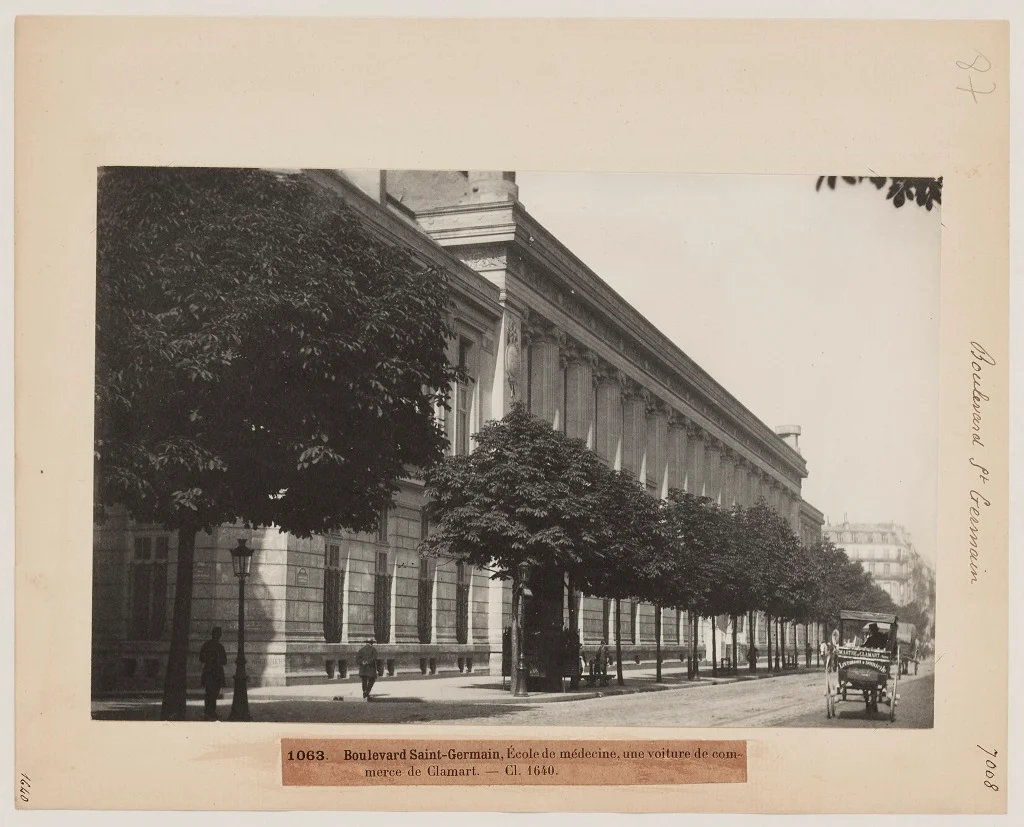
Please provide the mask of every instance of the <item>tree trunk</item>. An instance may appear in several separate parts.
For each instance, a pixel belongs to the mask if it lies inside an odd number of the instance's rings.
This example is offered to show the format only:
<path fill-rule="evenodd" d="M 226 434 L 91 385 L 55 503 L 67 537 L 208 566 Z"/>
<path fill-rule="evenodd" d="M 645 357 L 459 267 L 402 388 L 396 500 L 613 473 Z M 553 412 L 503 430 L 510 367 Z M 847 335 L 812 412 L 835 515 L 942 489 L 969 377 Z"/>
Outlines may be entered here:
<path fill-rule="evenodd" d="M 187 697 L 187 670 L 190 651 L 191 609 L 195 544 L 197 529 L 194 524 L 186 523 L 178 527 L 178 545 L 175 588 L 175 597 L 170 645 L 164 687 L 161 712 L 161 720 L 182 720 L 186 719 Z"/>
<path fill-rule="evenodd" d="M 756 672 L 756 660 L 750 659 L 750 652 L 756 648 L 756 631 L 754 623 L 754 611 L 748 612 L 748 658 L 749 668 L 751 672 Z"/>
<path fill-rule="evenodd" d="M 778 647 L 777 647 L 782 659 L 781 664 L 781 668 L 784 672 L 785 666 L 786 647 L 785 630 L 785 621 L 780 618 L 779 621 L 779 638 Z"/>
<path fill-rule="evenodd" d="M 622 668 L 621 624 L 621 600 L 616 597 L 615 604 L 616 642 L 616 662 L 617 684 L 620 686 L 624 685 L 624 680 Z"/>
<path fill-rule="evenodd" d="M 770 675 L 773 671 L 772 660 L 772 618 L 770 614 L 765 612 L 766 636 L 767 671 Z"/>
<path fill-rule="evenodd" d="M 738 624 L 738 615 L 732 615 L 732 656 L 731 660 L 732 664 L 732 670 L 733 674 L 738 674 L 738 666 L 737 662 L 738 648 L 737 638 L 738 632 L 737 628 Z"/>
<path fill-rule="evenodd" d="M 688 678 L 691 680 L 695 678 L 697 674 L 697 643 L 696 618 L 692 613 L 688 612 L 688 625 L 690 632 L 690 660 L 688 673 Z"/>
<path fill-rule="evenodd" d="M 712 653 L 712 677 L 717 677 L 718 673 L 718 661 L 717 638 L 717 617 L 712 614 L 712 643 L 711 647 Z"/>
<path fill-rule="evenodd" d="M 662 609 L 659 605 L 655 605 L 655 627 L 656 649 L 656 682 L 662 682 L 662 666 L 661 643 L 662 619 Z"/>
<path fill-rule="evenodd" d="M 510 640 L 511 682 L 511 694 L 515 697 L 527 696 L 526 677 L 526 671 L 521 662 L 523 655 L 522 649 L 523 643 L 522 637 L 524 600 L 522 592 L 522 585 L 517 573 L 513 569 L 512 592 L 512 624 Z"/>

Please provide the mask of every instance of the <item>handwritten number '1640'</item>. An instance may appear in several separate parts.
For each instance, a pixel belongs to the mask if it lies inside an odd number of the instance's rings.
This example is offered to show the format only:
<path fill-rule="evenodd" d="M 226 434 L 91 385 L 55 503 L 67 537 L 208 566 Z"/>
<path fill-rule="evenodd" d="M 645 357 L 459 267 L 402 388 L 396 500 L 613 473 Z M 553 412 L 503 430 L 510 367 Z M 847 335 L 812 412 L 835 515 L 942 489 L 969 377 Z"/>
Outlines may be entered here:
<path fill-rule="evenodd" d="M 989 90 L 975 89 L 973 82 L 974 79 L 973 72 L 984 73 L 988 72 L 992 67 L 991 63 L 981 52 L 976 52 L 976 57 L 972 62 L 956 61 L 956 66 L 967 73 L 967 87 L 961 86 L 956 87 L 958 90 L 968 92 L 972 95 L 974 102 L 978 102 L 977 94 L 988 95 L 995 91 L 997 85 L 993 82 Z"/>

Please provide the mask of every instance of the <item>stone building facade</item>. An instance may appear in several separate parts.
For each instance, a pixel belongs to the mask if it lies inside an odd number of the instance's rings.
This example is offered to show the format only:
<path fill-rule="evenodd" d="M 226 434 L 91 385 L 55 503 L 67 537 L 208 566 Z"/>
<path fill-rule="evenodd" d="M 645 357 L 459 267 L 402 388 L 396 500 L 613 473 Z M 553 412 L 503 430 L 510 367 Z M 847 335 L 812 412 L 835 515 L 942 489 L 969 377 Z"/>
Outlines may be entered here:
<path fill-rule="evenodd" d="M 917 578 L 913 577 L 915 566 L 923 565 L 920 556 L 914 548 L 910 534 L 904 526 L 892 522 L 886 523 L 852 522 L 845 521 L 838 524 L 827 523 L 822 529 L 822 536 L 845 550 L 851 560 L 859 562 L 872 578 L 892 599 L 898 605 L 905 606 L 917 601 L 920 596 L 916 594 Z"/>
<path fill-rule="evenodd" d="M 387 241 L 404 246 L 416 259 L 446 271 L 455 302 L 450 358 L 466 366 L 469 380 L 454 387 L 444 424 L 453 453 L 468 453 L 483 422 L 500 418 L 520 399 L 555 428 L 585 441 L 608 465 L 632 471 L 655 497 L 677 488 L 708 497 L 725 507 L 751 505 L 763 497 L 807 543 L 821 537 L 822 514 L 800 497 L 807 466 L 798 448 L 799 427 L 768 428 L 525 211 L 512 173 L 308 170 L 302 173 L 337 195 Z M 280 684 L 348 675 L 358 646 L 370 635 L 376 636 L 385 672 L 501 671 L 502 632 L 510 623 L 511 600 L 508 585 L 453 560 L 422 558 L 416 547 L 429 528 L 424 518 L 422 485 L 409 478 L 373 534 L 341 533 L 302 540 L 271 529 L 252 531 L 225 526 L 197 538 L 192 637 L 196 651 L 212 625 L 221 625 L 230 649 L 236 632 L 237 588 L 228 551 L 244 536 L 256 551 L 248 587 L 246 638 L 250 684 Z M 174 587 L 175 537 L 157 527 L 135 525 L 117 513 L 96 529 L 94 561 L 94 683 L 99 690 L 159 682 L 165 665 Z M 614 637 L 615 624 L 621 624 L 626 659 L 652 660 L 658 634 L 671 658 L 689 642 L 685 614 L 624 601 L 618 618 L 612 602 L 569 594 L 576 601 L 583 646 Z M 729 629 L 723 618 L 718 653 L 710 653 L 710 621 L 700 625 L 700 644 L 709 657 L 723 657 Z M 752 635 L 763 654 L 767 630 L 758 617 Z M 743 644 L 752 636 L 743 618 L 737 631 Z"/>

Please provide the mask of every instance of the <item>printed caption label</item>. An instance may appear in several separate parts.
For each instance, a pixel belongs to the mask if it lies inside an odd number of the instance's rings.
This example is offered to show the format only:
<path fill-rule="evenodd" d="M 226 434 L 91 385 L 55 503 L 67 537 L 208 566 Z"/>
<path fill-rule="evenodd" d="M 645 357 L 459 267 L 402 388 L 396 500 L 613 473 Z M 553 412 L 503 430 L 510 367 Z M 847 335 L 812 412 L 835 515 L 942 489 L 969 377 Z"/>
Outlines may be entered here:
<path fill-rule="evenodd" d="M 734 740 L 690 741 L 513 740 L 282 739 L 282 783 L 286 786 L 375 786 L 450 785 L 520 786 L 535 785 L 571 786 L 594 785 L 665 785 L 722 783 L 745 783 L 747 779 L 747 741 Z"/>

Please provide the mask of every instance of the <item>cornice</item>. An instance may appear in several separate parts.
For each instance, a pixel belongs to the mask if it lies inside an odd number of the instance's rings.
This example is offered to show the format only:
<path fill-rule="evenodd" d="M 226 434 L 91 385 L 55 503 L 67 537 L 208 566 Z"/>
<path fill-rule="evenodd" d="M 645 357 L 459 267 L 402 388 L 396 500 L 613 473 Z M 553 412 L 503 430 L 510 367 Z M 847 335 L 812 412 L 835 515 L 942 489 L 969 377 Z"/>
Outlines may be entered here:
<path fill-rule="evenodd" d="M 510 267 L 540 293 L 544 276 L 553 274 L 569 291 L 547 290 L 566 313 L 582 310 L 585 320 L 589 309 L 595 325 L 611 322 L 610 344 L 635 364 L 685 400 L 692 408 L 727 432 L 729 436 L 756 453 L 755 442 L 780 461 L 787 472 L 801 479 L 807 475 L 805 459 L 755 416 L 641 314 L 606 284 L 580 260 L 569 251 L 517 203 L 514 208 L 517 226 L 516 243 L 508 258 Z M 531 278 L 529 272 L 530 266 L 542 269 L 543 273 Z M 655 364 L 643 351 L 645 347 L 655 359 Z M 742 438 L 746 434 L 753 438 L 749 441 Z"/>
<path fill-rule="evenodd" d="M 327 169 L 303 169 L 303 174 L 315 183 L 334 192 L 360 217 L 371 231 L 383 240 L 401 247 L 409 252 L 413 258 L 425 266 L 435 266 L 444 270 L 449 278 L 449 286 L 458 298 L 474 303 L 477 311 L 484 313 L 493 319 L 500 319 L 502 310 L 499 300 L 499 288 L 449 252 L 438 246 L 429 235 L 425 235 L 421 230 L 394 215 L 385 207 L 333 170 Z"/>
<path fill-rule="evenodd" d="M 459 205 L 417 212 L 417 220 L 440 246 L 466 249 L 465 261 L 481 271 L 504 271 L 503 295 L 530 307 L 537 303 L 524 290 L 544 298 L 548 315 L 561 315 L 590 334 L 595 342 L 582 342 L 607 359 L 605 347 L 625 360 L 631 375 L 642 374 L 641 384 L 660 386 L 657 393 L 681 401 L 673 404 L 711 435 L 752 456 L 788 481 L 793 477 L 799 490 L 799 480 L 808 475 L 805 460 L 600 278 L 538 222 L 517 202 Z"/>

